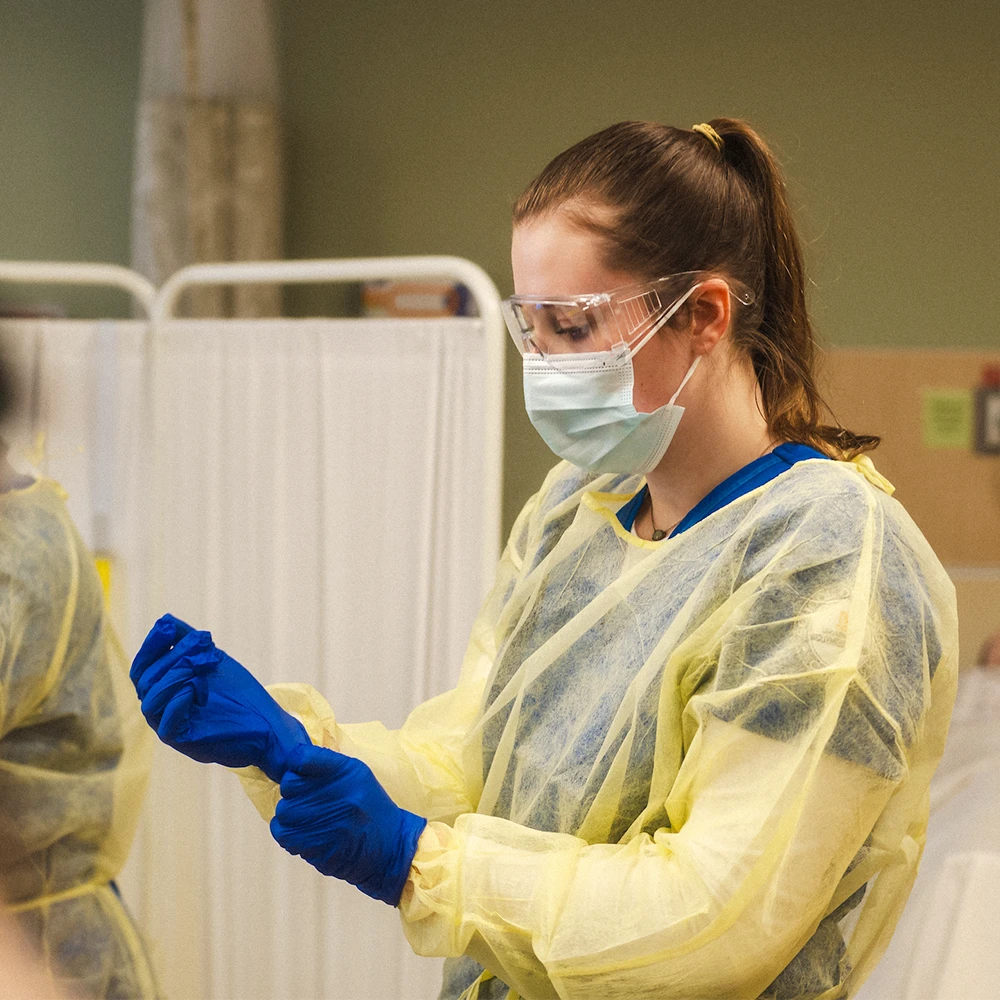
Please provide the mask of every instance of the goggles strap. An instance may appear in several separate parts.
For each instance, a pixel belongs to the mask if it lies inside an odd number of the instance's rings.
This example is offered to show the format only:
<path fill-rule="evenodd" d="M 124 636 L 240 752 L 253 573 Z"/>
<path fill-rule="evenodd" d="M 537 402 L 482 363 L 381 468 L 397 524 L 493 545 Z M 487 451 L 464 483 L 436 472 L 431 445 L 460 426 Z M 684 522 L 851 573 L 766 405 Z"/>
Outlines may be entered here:
<path fill-rule="evenodd" d="M 651 329 L 646 332 L 635 345 L 629 347 L 630 356 L 634 356 L 673 316 L 696 289 L 700 286 L 700 282 L 694 285 L 682 296 L 677 301 L 659 320 L 655 322 Z"/>

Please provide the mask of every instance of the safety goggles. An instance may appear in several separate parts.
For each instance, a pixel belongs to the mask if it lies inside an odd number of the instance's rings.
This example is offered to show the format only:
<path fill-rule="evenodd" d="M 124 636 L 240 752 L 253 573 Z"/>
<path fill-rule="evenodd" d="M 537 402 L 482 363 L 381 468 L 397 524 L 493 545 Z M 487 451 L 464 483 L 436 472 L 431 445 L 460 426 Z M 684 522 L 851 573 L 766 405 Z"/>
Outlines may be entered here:
<path fill-rule="evenodd" d="M 601 293 L 562 297 L 555 299 L 536 296 L 513 296 L 502 301 L 502 310 L 510 335 L 522 356 L 539 356 L 545 359 L 561 355 L 626 350 L 632 356 L 671 318 L 691 294 L 708 278 L 716 275 L 707 271 L 690 271 Z M 736 280 L 725 278 L 732 296 L 745 305 L 751 304 L 755 297 L 751 289 Z"/>

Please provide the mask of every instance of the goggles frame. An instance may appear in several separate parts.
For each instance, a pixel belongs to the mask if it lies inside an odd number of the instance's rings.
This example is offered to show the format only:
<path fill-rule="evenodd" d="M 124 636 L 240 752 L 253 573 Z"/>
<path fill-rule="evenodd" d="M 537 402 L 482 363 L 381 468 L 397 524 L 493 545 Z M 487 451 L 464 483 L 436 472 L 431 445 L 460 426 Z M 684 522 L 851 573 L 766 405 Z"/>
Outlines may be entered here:
<path fill-rule="evenodd" d="M 671 318 L 691 294 L 708 278 L 718 277 L 725 281 L 732 297 L 745 306 L 752 304 L 756 297 L 753 291 L 741 282 L 707 269 L 677 273 L 649 281 L 622 286 L 605 292 L 554 297 L 512 295 L 500 303 L 509 334 L 522 357 L 541 357 L 545 359 L 581 353 L 627 350 L 631 357 Z M 543 322 L 548 325 L 538 332 Z"/>

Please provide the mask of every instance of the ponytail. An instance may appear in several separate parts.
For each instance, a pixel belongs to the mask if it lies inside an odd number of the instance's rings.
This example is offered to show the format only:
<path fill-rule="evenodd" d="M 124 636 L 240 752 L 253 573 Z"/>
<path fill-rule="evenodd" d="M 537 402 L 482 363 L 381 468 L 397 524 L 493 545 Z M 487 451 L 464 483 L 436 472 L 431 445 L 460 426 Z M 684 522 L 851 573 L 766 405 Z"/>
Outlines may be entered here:
<path fill-rule="evenodd" d="M 822 414 L 829 411 L 815 384 L 815 339 L 805 300 L 806 281 L 801 250 L 780 167 L 762 138 L 742 120 L 721 118 L 709 123 L 722 140 L 720 153 L 725 163 L 743 179 L 758 204 L 763 240 L 763 284 L 760 319 L 755 329 L 742 329 L 736 338 L 751 358 L 761 391 L 764 411 L 772 434 L 782 440 L 798 441 L 838 457 L 851 458 L 873 449 L 880 443 L 877 436 L 855 434 L 841 427 L 821 423 Z"/>
<path fill-rule="evenodd" d="M 760 136 L 742 120 L 719 118 L 690 130 L 649 123 L 624 122 L 596 133 L 554 158 L 514 205 L 514 225 L 567 202 L 591 200 L 615 210 L 611 224 L 581 214 L 579 221 L 604 237 L 609 266 L 651 278 L 684 271 L 715 270 L 743 282 L 756 292 L 756 303 L 735 312 L 732 333 L 734 346 L 751 360 L 761 390 L 762 408 L 771 434 L 778 440 L 805 443 L 835 458 L 853 458 L 878 446 L 879 437 L 854 433 L 822 421 L 829 411 L 815 383 L 815 340 L 806 304 L 802 254 L 779 165 Z"/>

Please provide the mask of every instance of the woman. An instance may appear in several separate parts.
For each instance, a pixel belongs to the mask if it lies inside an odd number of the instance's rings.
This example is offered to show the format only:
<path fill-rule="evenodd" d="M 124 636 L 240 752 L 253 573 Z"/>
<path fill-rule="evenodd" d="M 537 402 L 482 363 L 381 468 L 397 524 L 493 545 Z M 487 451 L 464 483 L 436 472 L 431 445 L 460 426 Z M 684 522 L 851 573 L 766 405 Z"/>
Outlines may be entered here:
<path fill-rule="evenodd" d="M 518 517 L 472 637 L 457 688 L 417 708 L 399 732 L 373 724 L 339 725 L 322 697 L 301 685 L 272 688 L 282 710 L 245 670 L 214 647 L 209 637 L 168 616 L 155 625 L 132 668 L 144 713 L 162 739 L 197 759 L 252 767 L 243 780 L 281 846 L 399 908 L 405 933 L 418 953 L 448 957 L 443 997 L 843 997 L 857 988 L 884 949 L 913 880 L 925 832 L 927 784 L 941 751 L 954 692 L 957 626 L 953 588 L 930 548 L 863 453 L 878 442 L 821 424 L 801 256 L 778 168 L 764 143 L 744 122 L 720 118 L 690 130 L 643 123 L 621 123 L 580 142 L 550 163 L 515 205 L 512 259 L 517 294 L 504 305 L 508 324 L 524 359 L 525 402 L 534 425 L 562 459 Z"/>

